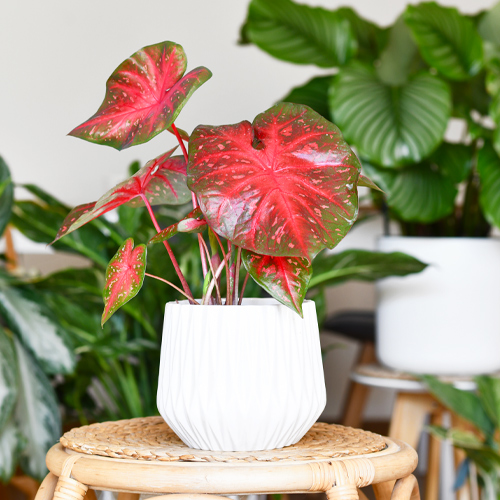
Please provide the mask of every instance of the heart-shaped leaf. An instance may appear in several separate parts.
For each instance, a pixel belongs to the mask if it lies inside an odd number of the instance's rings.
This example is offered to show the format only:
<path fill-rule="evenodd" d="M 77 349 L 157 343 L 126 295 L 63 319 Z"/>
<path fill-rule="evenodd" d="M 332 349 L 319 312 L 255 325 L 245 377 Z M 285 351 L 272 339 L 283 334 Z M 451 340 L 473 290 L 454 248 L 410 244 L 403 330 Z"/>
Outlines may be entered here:
<path fill-rule="evenodd" d="M 248 18 L 245 25 L 245 36 L 256 45 L 276 58 L 300 64 L 315 64 L 321 67 L 333 67 L 344 64 L 353 56 L 357 45 L 349 22 L 344 16 L 328 10 L 295 3 L 289 0 L 252 0 L 249 7 Z"/>
<path fill-rule="evenodd" d="M 483 40 L 490 42 L 497 46 L 500 46 L 500 33 L 498 29 L 500 21 L 500 2 L 493 6 L 493 7 L 483 14 L 479 23 L 478 27 L 478 31 Z"/>
<path fill-rule="evenodd" d="M 134 250 L 134 243 L 132 238 L 128 238 L 124 243 L 111 260 L 106 271 L 106 284 L 103 292 L 103 296 L 105 307 L 101 321 L 101 326 L 121 307 L 134 297 L 139 291 L 142 286 L 145 274 L 146 260 L 146 245 L 138 245 Z"/>
<path fill-rule="evenodd" d="M 211 72 L 204 67 L 200 67 L 183 76 L 187 65 L 187 61 L 183 48 L 172 42 L 164 42 L 142 48 L 120 64 L 107 81 L 105 98 L 99 109 L 91 118 L 70 132 L 70 135 L 101 144 L 113 147 L 119 150 L 148 141 L 161 132 L 171 126 L 183 107 L 194 91 L 211 77 Z"/>
<path fill-rule="evenodd" d="M 188 185 L 197 195 L 206 220 L 212 229 L 238 246 L 262 255 L 303 257 L 310 261 L 324 247 L 332 248 L 346 235 L 357 215 L 357 184 L 360 168 L 359 161 L 342 137 L 337 127 L 306 106 L 281 103 L 258 115 L 252 124 L 246 121 L 233 125 L 216 127 L 199 125 L 193 132 L 189 146 Z"/>
<path fill-rule="evenodd" d="M 106 193 L 96 202 L 78 206 L 69 213 L 58 232 L 54 242 L 94 219 L 126 203 L 131 206 L 136 207 L 144 205 L 142 196 L 146 197 L 151 205 L 160 205 L 164 204 L 173 205 L 186 203 L 192 198 L 186 183 L 186 162 L 182 156 L 170 157 L 175 148 L 149 162 L 130 178 L 114 187 Z"/>
<path fill-rule="evenodd" d="M 386 194 L 389 207 L 394 210 L 401 219 L 415 222 L 430 223 L 442 218 L 453 212 L 457 189 L 453 180 L 436 169 L 431 163 L 426 162 L 421 164 L 411 166 L 398 170 L 378 168 L 363 162 L 363 167 L 369 175 L 383 190 Z"/>
<path fill-rule="evenodd" d="M 377 164 L 387 167 L 396 167 L 410 163 L 418 163 L 433 151 L 443 138 L 451 112 L 451 94 L 448 85 L 438 78 L 426 73 L 420 73 L 401 86 L 386 85 L 378 78 L 374 69 L 365 65 L 357 64 L 341 70 L 337 76 L 330 90 L 330 109 L 335 122 L 341 129 L 347 141 L 356 146 L 360 155 Z"/>
<path fill-rule="evenodd" d="M 289 94 L 279 101 L 306 105 L 327 119 L 330 119 L 330 113 L 328 105 L 328 93 L 332 78 L 332 76 L 315 77 L 303 85 L 292 89 Z"/>
<path fill-rule="evenodd" d="M 482 41 L 472 21 L 465 16 L 459 13 L 457 9 L 444 7 L 432 2 L 415 5 L 409 5 L 404 15 L 405 21 L 410 28 L 423 57 L 429 65 L 434 67 L 445 76 L 453 80 L 465 80 L 475 75 L 480 71 L 483 61 Z"/>
<path fill-rule="evenodd" d="M 492 144 L 488 140 L 478 154 L 477 168 L 481 183 L 480 204 L 486 218 L 490 224 L 500 227 L 500 159 Z"/>
<path fill-rule="evenodd" d="M 245 268 L 252 278 L 270 294 L 274 298 L 284 305 L 299 313 L 302 317 L 302 304 L 307 291 L 312 272 L 311 265 L 307 259 L 294 257 L 276 257 L 261 255 L 243 249 L 241 256 Z"/>
<path fill-rule="evenodd" d="M 198 207 L 180 221 L 166 228 L 152 238 L 151 238 L 147 245 L 163 242 L 169 239 L 180 232 L 192 233 L 195 232 L 201 232 L 207 223 L 200 208 Z"/>

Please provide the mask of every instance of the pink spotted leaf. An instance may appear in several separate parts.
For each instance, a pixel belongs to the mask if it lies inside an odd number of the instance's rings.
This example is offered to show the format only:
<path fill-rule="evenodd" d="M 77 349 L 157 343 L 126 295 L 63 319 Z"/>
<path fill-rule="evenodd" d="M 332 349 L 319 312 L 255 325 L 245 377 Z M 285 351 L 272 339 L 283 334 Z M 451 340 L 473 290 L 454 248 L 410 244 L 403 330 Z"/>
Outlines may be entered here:
<path fill-rule="evenodd" d="M 66 217 L 54 241 L 75 230 L 94 219 L 124 204 L 136 207 L 144 205 L 143 195 L 151 205 L 174 205 L 186 203 L 192 198 L 186 183 L 186 162 L 182 156 L 170 157 L 175 148 L 149 162 L 130 178 L 114 187 L 106 193 L 96 202 L 78 206 Z"/>
<path fill-rule="evenodd" d="M 170 127 L 193 92 L 211 77 L 211 73 L 207 68 L 199 67 L 184 75 L 187 65 L 187 61 L 183 48 L 172 42 L 164 42 L 142 48 L 120 64 L 107 81 L 105 98 L 97 112 L 88 120 L 71 131 L 70 135 L 101 144 L 113 147 L 119 150 L 148 141 L 161 132 Z"/>
<path fill-rule="evenodd" d="M 306 106 L 287 103 L 281 103 L 258 115 L 252 124 L 246 121 L 228 126 L 198 126 L 192 134 L 189 147 L 188 185 L 197 195 L 201 208 L 210 227 L 216 232 L 240 247 L 262 255 L 301 257 L 310 260 L 324 247 L 333 248 L 346 234 L 356 218 L 358 205 L 357 190 L 360 163 L 343 138 L 337 127 Z"/>
<path fill-rule="evenodd" d="M 106 272 L 106 284 L 103 292 L 103 296 L 105 307 L 102 317 L 101 326 L 121 307 L 136 295 L 142 286 L 145 273 L 147 249 L 145 245 L 139 245 L 134 248 L 134 243 L 132 238 L 128 238 L 123 244 L 111 260 L 108 265 Z"/>
<path fill-rule="evenodd" d="M 286 306 L 297 312 L 302 316 L 302 304 L 305 297 L 312 274 L 312 268 L 307 259 L 298 257 L 277 257 L 261 255 L 246 250 L 242 250 L 242 261 L 246 270 L 257 283 L 261 286 L 274 298 Z"/>
<path fill-rule="evenodd" d="M 152 238 L 151 238 L 147 245 L 163 242 L 169 239 L 180 232 L 193 233 L 200 232 L 208 225 L 199 207 L 190 212 L 184 219 L 166 228 Z"/>

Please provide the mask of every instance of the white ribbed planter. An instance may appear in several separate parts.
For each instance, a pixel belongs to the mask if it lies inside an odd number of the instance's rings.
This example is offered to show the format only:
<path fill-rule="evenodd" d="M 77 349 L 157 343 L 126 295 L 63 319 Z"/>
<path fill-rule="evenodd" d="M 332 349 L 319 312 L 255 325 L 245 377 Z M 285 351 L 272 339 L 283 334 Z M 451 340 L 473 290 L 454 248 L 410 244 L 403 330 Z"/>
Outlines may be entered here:
<path fill-rule="evenodd" d="M 403 251 L 430 265 L 421 273 L 401 278 L 390 278 L 379 281 L 377 285 L 378 300 L 377 313 L 377 356 L 382 363 L 394 369 L 417 373 L 444 374 L 463 374 L 472 375 L 500 370 L 500 240 L 491 238 L 450 238 L 384 237 L 379 240 L 379 249 L 386 252 Z"/>
<path fill-rule="evenodd" d="M 296 443 L 310 428 L 322 412 L 326 403 L 326 395 L 316 314 L 314 302 L 305 301 L 303 306 L 304 318 L 272 299 L 246 299 L 241 306 L 195 306 L 184 303 L 166 303 L 157 402 L 160 414 L 186 445 L 198 449 L 232 451 L 250 451 L 279 448 Z"/>

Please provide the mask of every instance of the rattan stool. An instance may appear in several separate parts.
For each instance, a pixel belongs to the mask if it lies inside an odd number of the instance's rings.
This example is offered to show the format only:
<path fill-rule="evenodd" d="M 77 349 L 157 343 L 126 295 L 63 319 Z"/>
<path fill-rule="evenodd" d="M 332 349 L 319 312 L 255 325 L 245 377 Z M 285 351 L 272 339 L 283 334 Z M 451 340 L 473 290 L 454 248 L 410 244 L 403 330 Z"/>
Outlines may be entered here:
<path fill-rule="evenodd" d="M 140 493 L 163 495 L 168 493 L 171 500 L 188 499 L 222 500 L 219 495 L 238 495 L 258 493 L 293 493 L 326 492 L 329 500 L 358 500 L 358 488 L 373 485 L 378 500 L 419 500 L 418 486 L 412 473 L 418 463 L 415 450 L 403 443 L 361 430 L 320 423 L 315 424 L 298 444 L 281 449 L 251 452 L 222 452 L 195 450 L 186 447 L 159 416 L 95 424 L 75 429 L 64 435 L 60 442 L 49 450 L 46 460 L 50 472 L 39 489 L 36 500 L 82 500 L 89 490 L 108 490 L 122 492 L 118 499 L 137 500 Z"/>

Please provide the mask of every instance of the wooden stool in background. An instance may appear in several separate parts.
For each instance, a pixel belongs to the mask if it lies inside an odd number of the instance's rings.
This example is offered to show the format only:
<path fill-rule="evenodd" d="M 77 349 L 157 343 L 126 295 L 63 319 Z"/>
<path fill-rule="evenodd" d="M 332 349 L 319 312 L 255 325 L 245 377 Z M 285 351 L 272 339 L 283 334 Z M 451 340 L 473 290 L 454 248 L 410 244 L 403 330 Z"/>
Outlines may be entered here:
<path fill-rule="evenodd" d="M 415 450 L 404 443 L 361 430 L 316 423 L 298 444 L 281 449 L 250 452 L 219 452 L 188 449 L 159 416 L 91 425 L 73 430 L 61 437 L 61 444 L 55 445 L 47 454 L 47 464 L 50 472 L 40 487 L 36 500 L 83 500 L 89 489 L 119 491 L 119 500 L 138 500 L 140 493 L 156 494 L 155 500 L 226 500 L 222 495 L 241 495 L 271 493 L 302 493 L 325 492 L 329 500 L 355 500 L 359 498 L 358 488 L 373 485 L 377 500 L 419 500 L 418 486 L 412 473 L 418 463 Z"/>
<path fill-rule="evenodd" d="M 367 390 L 373 387 L 394 389 L 398 391 L 394 405 L 388 434 L 391 439 L 402 440 L 416 449 L 427 419 L 432 425 L 441 425 L 444 413 L 448 411 L 428 392 L 426 386 L 415 377 L 411 375 L 386 368 L 376 364 L 358 365 L 351 374 L 351 379 L 358 384 L 365 386 Z M 439 496 L 440 464 L 440 456 L 441 444 L 439 440 L 430 435 L 425 492 L 424 496 L 425 500 L 438 500 Z M 475 383 L 471 377 L 440 377 L 443 381 L 452 383 L 457 388 L 470 391 L 475 390 Z M 470 498 L 467 484 L 458 492 L 460 500 Z M 355 402 L 355 407 L 361 410 L 360 420 L 366 401 L 366 394 L 361 401 Z M 455 466 L 464 459 L 463 454 L 456 449 L 455 454 Z M 451 415 L 455 423 L 458 421 L 457 416 Z"/>

